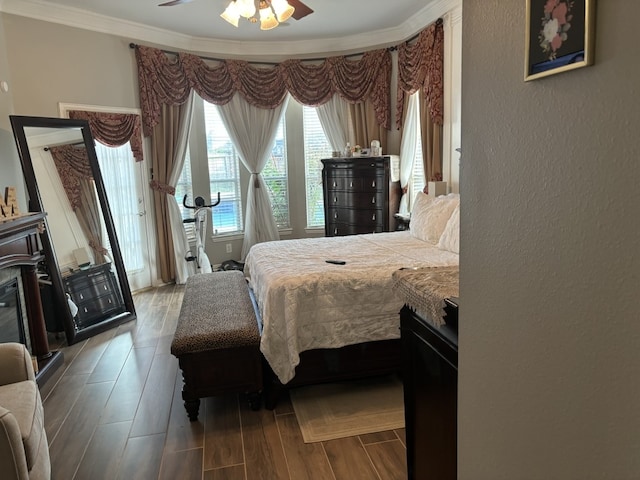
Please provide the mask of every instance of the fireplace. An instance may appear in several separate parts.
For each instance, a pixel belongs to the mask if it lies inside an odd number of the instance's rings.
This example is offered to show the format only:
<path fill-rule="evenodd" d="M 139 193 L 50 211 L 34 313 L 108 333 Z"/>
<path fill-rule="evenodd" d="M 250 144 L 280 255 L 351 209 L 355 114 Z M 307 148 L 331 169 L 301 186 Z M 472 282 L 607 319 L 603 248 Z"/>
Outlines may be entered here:
<path fill-rule="evenodd" d="M 61 351 L 51 352 L 49 347 L 36 269 L 38 264 L 44 258 L 40 248 L 39 235 L 44 225 L 45 213 L 29 213 L 21 216 L 4 219 L 0 216 L 0 305 L 0 319 L 7 324 L 0 328 L 0 341 L 22 341 L 28 348 L 32 356 L 37 357 L 38 371 L 36 379 L 40 386 L 64 363 Z"/>
<path fill-rule="evenodd" d="M 19 278 L 14 278 L 7 282 L 0 284 L 0 343 L 13 342 L 21 343 L 26 345 L 27 341 L 26 337 L 18 284 Z"/>

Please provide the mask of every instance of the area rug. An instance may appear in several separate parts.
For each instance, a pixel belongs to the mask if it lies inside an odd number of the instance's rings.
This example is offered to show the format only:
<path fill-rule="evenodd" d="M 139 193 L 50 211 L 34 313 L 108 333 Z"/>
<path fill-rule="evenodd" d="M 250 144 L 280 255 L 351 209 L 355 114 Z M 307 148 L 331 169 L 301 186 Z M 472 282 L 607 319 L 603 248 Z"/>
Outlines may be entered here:
<path fill-rule="evenodd" d="M 395 429 L 404 427 L 403 387 L 401 382 L 395 375 L 354 381 L 295 388 L 290 390 L 290 397 L 305 443 L 310 443 Z"/>

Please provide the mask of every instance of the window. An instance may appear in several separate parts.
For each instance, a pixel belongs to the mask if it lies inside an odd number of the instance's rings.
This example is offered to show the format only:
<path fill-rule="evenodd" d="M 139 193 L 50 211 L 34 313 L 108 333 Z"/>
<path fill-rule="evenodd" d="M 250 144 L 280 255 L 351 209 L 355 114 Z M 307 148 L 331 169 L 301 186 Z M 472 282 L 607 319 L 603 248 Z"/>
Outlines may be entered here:
<path fill-rule="evenodd" d="M 413 128 L 416 134 L 416 141 L 414 158 L 410 181 L 410 187 L 408 192 L 410 196 L 408 200 L 409 209 L 412 208 L 413 202 L 417 193 L 423 190 L 425 183 L 422 146 L 420 118 L 420 110 L 419 93 L 417 92 L 410 97 L 410 101 L 414 103 L 416 109 L 414 121 L 412 122 L 407 122 L 404 128 L 409 129 Z"/>
<path fill-rule="evenodd" d="M 328 152 L 332 150 L 322 128 L 315 107 L 303 106 L 304 153 L 305 164 L 306 201 L 307 223 L 307 228 L 318 227 L 324 227 L 324 212 L 322 178 L 322 166 L 321 159 L 326 157 Z"/>
<path fill-rule="evenodd" d="M 193 217 L 193 210 L 187 209 L 183 206 L 183 201 L 186 194 L 187 198 L 187 204 L 192 205 L 194 201 L 192 186 L 192 180 L 190 156 L 189 148 L 187 147 L 185 158 L 185 162 L 175 190 L 175 198 L 178 204 L 182 219 L 189 219 Z M 194 229 L 192 223 L 184 224 L 185 230 L 189 239 L 194 238 Z"/>
<path fill-rule="evenodd" d="M 288 185 L 286 145 L 284 115 L 278 127 L 273 148 L 262 172 L 262 175 L 269 191 L 270 200 L 276 223 L 278 228 L 290 228 L 289 209 L 289 198 Z"/>
<path fill-rule="evenodd" d="M 243 214 L 239 170 L 239 158 L 215 105 L 204 101 L 204 110 L 210 192 L 211 203 L 216 202 L 218 192 L 220 192 L 221 203 L 212 210 L 212 224 L 214 234 L 228 234 L 241 232 L 243 228 Z"/>
<path fill-rule="evenodd" d="M 418 192 L 422 191 L 425 185 L 424 167 L 423 160 L 422 145 L 420 127 L 418 121 L 418 132 L 416 146 L 416 150 L 412 172 L 412 190 L 414 198 L 417 193 Z"/>
<path fill-rule="evenodd" d="M 213 234 L 230 234 L 242 232 L 243 228 L 243 212 L 240 179 L 240 162 L 238 154 L 224 125 L 216 106 L 204 101 L 204 119 L 206 136 L 209 180 L 211 202 L 216 202 L 218 191 L 222 202 L 212 210 Z M 286 228 L 290 227 L 289 214 L 289 203 L 284 115 L 278 128 L 270 157 L 263 170 L 262 174 L 269 191 L 270 200 L 278 228 Z"/>

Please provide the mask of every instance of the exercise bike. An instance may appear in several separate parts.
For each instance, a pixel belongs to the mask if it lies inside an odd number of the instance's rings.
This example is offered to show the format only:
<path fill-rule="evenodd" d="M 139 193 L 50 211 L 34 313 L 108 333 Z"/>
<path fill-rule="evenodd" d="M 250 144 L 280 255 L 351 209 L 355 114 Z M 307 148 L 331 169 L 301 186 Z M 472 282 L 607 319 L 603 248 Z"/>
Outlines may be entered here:
<path fill-rule="evenodd" d="M 195 256 L 190 249 L 185 253 L 185 261 L 195 261 L 197 269 L 195 273 L 210 273 L 212 269 L 209 259 L 205 251 L 207 225 L 208 219 L 211 215 L 211 209 L 220 203 L 220 192 L 218 192 L 216 202 L 210 205 L 206 205 L 203 197 L 199 196 L 195 198 L 194 205 L 187 205 L 187 194 L 183 199 L 183 207 L 194 210 L 194 214 L 193 218 L 187 219 L 183 219 L 183 224 L 193 223 L 195 232 Z"/>

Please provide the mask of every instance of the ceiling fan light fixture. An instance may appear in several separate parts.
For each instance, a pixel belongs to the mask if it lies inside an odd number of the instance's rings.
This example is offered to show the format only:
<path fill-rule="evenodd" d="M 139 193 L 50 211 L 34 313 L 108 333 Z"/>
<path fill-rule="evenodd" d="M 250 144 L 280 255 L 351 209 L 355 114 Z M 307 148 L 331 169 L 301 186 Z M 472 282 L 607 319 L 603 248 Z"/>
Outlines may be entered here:
<path fill-rule="evenodd" d="M 265 0 L 261 0 L 259 5 L 260 23 L 260 30 L 269 30 L 274 28 L 278 26 L 279 22 L 274 15 L 271 8 Z"/>
<path fill-rule="evenodd" d="M 294 12 L 295 8 L 289 4 L 287 0 L 271 0 L 271 5 L 274 11 L 279 22 L 283 22 L 289 19 Z"/>
<path fill-rule="evenodd" d="M 254 16 L 256 12 L 255 0 L 236 0 L 237 8 L 240 16 L 248 19 Z"/>
<path fill-rule="evenodd" d="M 238 28 L 239 17 L 240 19 L 240 14 L 238 10 L 238 6 L 235 1 L 231 1 L 227 7 L 224 11 L 220 16 L 229 23 Z"/>

